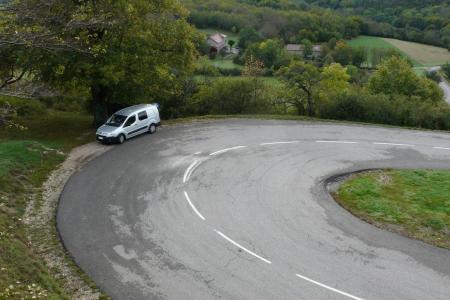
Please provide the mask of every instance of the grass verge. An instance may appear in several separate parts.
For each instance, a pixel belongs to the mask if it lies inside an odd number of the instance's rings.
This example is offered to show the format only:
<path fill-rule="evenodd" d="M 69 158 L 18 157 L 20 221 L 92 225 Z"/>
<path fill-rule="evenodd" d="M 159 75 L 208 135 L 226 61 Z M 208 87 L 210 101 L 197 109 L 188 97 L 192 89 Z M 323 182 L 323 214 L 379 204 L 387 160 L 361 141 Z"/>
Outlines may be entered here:
<path fill-rule="evenodd" d="M 41 186 L 51 172 L 65 159 L 67 152 L 74 147 L 92 140 L 91 118 L 87 115 L 61 112 L 51 112 L 42 116 L 35 116 L 28 119 L 23 119 L 18 122 L 27 129 L 0 127 L 0 299 L 71 299 L 71 292 L 64 288 L 64 278 L 54 276 L 53 272 L 44 262 L 34 243 L 37 238 L 23 220 L 27 204 L 33 199 L 42 197 Z M 48 249 L 58 244 L 58 238 L 54 228 L 53 237 L 54 245 L 48 245 Z"/>
<path fill-rule="evenodd" d="M 363 173 L 351 176 L 348 180 L 344 182 L 334 194 L 336 201 L 356 216 L 379 227 L 413 238 L 418 239 L 439 247 L 450 249 L 450 171 L 444 170 L 384 170 Z"/>

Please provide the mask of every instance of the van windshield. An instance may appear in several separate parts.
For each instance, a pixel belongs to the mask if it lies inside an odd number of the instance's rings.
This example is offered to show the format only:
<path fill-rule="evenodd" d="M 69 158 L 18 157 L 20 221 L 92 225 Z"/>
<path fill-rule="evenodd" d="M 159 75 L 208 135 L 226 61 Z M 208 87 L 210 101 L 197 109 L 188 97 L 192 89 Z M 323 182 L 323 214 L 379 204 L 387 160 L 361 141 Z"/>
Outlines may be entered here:
<path fill-rule="evenodd" d="M 117 127 L 121 126 L 126 119 L 127 117 L 122 115 L 114 114 L 107 120 L 106 125 L 110 126 Z"/>

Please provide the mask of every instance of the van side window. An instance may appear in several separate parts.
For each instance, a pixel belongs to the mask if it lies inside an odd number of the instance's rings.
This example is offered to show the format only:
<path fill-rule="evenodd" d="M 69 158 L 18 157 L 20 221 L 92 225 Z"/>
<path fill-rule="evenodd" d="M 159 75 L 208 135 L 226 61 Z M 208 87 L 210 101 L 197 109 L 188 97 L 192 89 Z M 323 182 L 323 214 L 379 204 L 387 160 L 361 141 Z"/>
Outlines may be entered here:
<path fill-rule="evenodd" d="M 125 127 L 127 127 L 133 124 L 133 122 L 134 124 L 136 120 L 136 116 L 131 116 L 126 122 L 124 126 Z"/>
<path fill-rule="evenodd" d="M 144 120 L 148 118 L 147 113 L 146 111 L 143 111 L 138 113 L 138 118 L 140 121 Z"/>

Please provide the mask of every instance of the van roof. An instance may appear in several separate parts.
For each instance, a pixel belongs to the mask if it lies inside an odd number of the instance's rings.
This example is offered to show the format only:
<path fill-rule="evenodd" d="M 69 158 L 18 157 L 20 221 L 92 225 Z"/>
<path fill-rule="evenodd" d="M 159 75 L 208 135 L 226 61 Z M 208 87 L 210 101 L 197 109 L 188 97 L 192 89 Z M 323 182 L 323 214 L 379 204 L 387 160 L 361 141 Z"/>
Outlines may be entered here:
<path fill-rule="evenodd" d="M 115 114 L 124 115 L 122 116 L 127 116 L 145 108 L 147 108 L 155 105 L 151 104 L 137 104 L 139 105 L 135 105 L 128 107 L 127 107 L 116 112 Z"/>

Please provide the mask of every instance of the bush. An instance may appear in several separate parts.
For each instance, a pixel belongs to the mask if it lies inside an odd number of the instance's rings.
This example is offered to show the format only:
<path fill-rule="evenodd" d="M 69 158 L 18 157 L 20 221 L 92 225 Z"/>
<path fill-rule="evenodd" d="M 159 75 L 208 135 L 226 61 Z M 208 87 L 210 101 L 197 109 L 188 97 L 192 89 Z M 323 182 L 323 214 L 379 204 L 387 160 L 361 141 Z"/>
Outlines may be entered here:
<path fill-rule="evenodd" d="M 255 113 L 269 113 L 273 108 L 272 103 L 272 99 L 273 92 L 268 92 L 264 82 L 259 78 L 252 78 L 222 78 L 215 81 L 210 85 L 203 85 L 199 90 L 192 98 L 188 104 L 192 114 L 204 115 L 207 114 L 232 114 Z"/>
<path fill-rule="evenodd" d="M 412 99 L 404 96 L 398 95 L 394 97 L 382 94 L 371 95 L 361 89 L 353 89 L 348 92 L 339 94 L 333 99 L 319 103 L 318 108 L 318 115 L 323 118 L 342 120 L 355 121 L 404 126 L 442 130 L 446 130 L 450 129 L 450 109 L 447 105 L 441 104 L 437 105 L 429 102 L 425 102 L 415 98 Z"/>
<path fill-rule="evenodd" d="M 57 96 L 53 97 L 48 97 L 40 99 L 41 102 L 45 104 L 47 108 L 50 108 L 56 110 L 70 112 L 81 112 L 85 110 L 86 106 L 86 100 L 81 98 L 75 97 L 60 96 Z"/>
<path fill-rule="evenodd" d="M 7 96 L 0 96 L 0 106 L 4 106 L 8 104 L 12 107 L 17 114 L 17 116 L 25 118 L 36 116 L 41 116 L 47 113 L 45 105 L 38 100 L 34 99 L 25 99 Z"/>
<path fill-rule="evenodd" d="M 242 74 L 242 70 L 238 68 L 217 68 L 218 71 L 221 75 L 226 76 L 241 76 Z"/>

